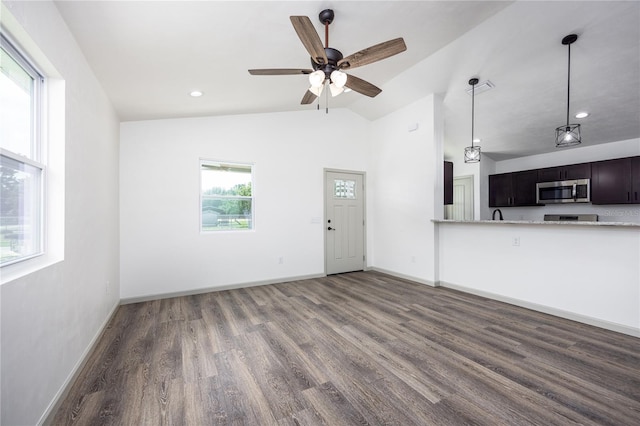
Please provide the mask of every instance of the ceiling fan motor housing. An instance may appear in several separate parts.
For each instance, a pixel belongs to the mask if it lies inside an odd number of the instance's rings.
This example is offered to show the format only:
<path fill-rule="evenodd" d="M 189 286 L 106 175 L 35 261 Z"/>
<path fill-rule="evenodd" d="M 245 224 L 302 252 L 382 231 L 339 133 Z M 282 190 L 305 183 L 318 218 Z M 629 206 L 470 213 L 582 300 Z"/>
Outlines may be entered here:
<path fill-rule="evenodd" d="M 332 72 L 339 69 L 337 65 L 338 62 L 343 59 L 343 55 L 339 50 L 328 47 L 327 46 L 324 50 L 327 57 L 327 64 L 320 64 L 316 63 L 312 58 L 311 61 L 314 71 L 321 70 L 325 73 L 326 78 L 329 79 Z"/>

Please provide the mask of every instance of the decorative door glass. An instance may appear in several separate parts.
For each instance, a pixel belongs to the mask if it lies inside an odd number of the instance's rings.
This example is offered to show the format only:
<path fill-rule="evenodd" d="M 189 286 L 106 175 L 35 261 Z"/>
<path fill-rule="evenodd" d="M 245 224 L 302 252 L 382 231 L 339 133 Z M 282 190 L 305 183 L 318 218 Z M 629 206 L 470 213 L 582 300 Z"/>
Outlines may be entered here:
<path fill-rule="evenodd" d="M 334 179 L 334 198 L 349 199 L 356 199 L 356 180 L 350 180 Z"/>

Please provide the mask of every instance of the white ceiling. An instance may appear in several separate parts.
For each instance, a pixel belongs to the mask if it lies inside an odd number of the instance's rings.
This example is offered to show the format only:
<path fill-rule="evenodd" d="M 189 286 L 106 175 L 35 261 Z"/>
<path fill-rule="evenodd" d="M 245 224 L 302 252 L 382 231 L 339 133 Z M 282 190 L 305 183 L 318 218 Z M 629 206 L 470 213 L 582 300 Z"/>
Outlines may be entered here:
<path fill-rule="evenodd" d="M 384 91 L 374 99 L 352 92 L 329 100 L 329 108 L 348 108 L 371 121 L 433 92 L 444 96 L 446 153 L 458 155 L 460 148 L 470 143 L 471 99 L 466 93 L 470 76 L 493 82 L 496 88 L 476 96 L 476 136 L 481 138 L 482 153 L 500 159 L 553 151 L 554 129 L 565 122 L 566 104 L 567 48 L 560 43 L 566 34 L 575 33 L 580 37 L 572 47 L 571 111 L 588 110 L 592 116 L 582 120 L 583 146 L 640 137 L 640 2 L 432 1 L 59 1 L 55 2 L 122 121 L 315 109 L 316 105 L 299 105 L 308 84 L 306 76 L 250 76 L 248 68 L 310 68 L 309 57 L 290 23 L 289 15 L 308 15 L 322 37 L 325 32 L 317 17 L 321 9 L 332 8 L 336 16 L 330 27 L 329 45 L 348 55 L 377 43 L 402 36 L 408 51 L 382 61 L 348 71 L 380 87 Z M 188 94 L 196 88 L 206 95 L 192 99 Z"/>

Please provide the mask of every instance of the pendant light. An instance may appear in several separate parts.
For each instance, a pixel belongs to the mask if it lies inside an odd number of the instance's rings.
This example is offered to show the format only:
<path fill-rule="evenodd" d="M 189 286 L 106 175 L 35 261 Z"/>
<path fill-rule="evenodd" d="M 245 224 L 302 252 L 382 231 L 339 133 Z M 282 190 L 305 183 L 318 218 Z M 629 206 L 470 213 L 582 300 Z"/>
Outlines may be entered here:
<path fill-rule="evenodd" d="M 475 86 L 479 81 L 476 77 L 469 80 L 469 83 L 472 87 L 472 106 L 471 129 L 471 146 L 465 147 L 464 154 L 464 163 L 476 163 L 480 161 L 481 151 L 480 146 L 474 146 L 474 108 Z"/>
<path fill-rule="evenodd" d="M 566 121 L 566 125 L 563 125 L 556 128 L 556 148 L 575 146 L 581 143 L 580 124 L 570 124 L 569 121 L 570 99 L 570 84 L 571 46 L 579 37 L 575 34 L 566 35 L 562 40 L 562 44 L 568 46 L 568 67 L 567 90 L 567 100 Z"/>

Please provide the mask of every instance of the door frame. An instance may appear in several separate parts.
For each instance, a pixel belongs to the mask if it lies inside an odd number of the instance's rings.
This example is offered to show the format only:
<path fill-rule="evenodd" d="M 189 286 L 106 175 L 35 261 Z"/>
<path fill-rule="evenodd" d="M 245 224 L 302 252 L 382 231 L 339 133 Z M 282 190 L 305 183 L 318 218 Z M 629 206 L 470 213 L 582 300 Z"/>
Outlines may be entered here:
<path fill-rule="evenodd" d="M 369 270 L 367 263 L 368 259 L 367 246 L 367 228 L 368 224 L 367 213 L 367 201 L 366 194 L 367 188 L 366 175 L 365 171 L 329 168 L 323 168 L 323 217 L 322 221 L 323 243 L 324 275 L 327 276 L 327 216 L 328 218 L 327 209 L 327 173 L 339 173 L 356 174 L 362 176 L 363 188 L 362 194 L 363 214 L 364 223 L 363 228 L 363 253 L 364 257 L 363 262 L 363 270 Z"/>

